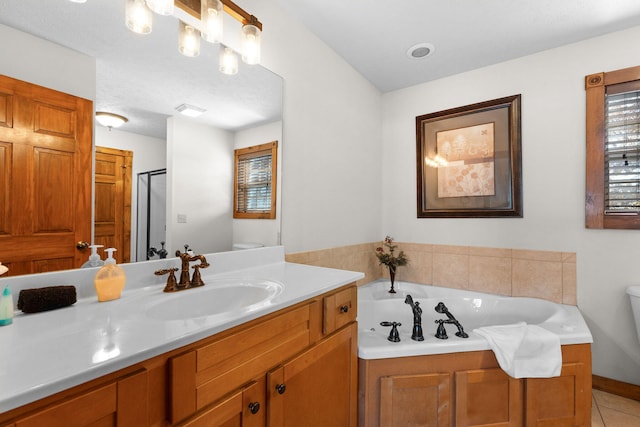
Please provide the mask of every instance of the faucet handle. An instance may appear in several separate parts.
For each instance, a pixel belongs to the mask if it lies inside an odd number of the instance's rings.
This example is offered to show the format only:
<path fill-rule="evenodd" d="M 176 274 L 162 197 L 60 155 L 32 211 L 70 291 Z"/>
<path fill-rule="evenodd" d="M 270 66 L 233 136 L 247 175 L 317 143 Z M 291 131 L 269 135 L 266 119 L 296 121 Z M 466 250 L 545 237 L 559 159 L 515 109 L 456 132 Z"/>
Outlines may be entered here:
<path fill-rule="evenodd" d="M 154 272 L 155 275 L 160 276 L 165 274 L 169 274 L 165 287 L 163 292 L 174 292 L 179 290 L 178 287 L 176 278 L 175 273 L 179 268 L 170 268 L 168 269 L 164 269 L 158 270 Z"/>

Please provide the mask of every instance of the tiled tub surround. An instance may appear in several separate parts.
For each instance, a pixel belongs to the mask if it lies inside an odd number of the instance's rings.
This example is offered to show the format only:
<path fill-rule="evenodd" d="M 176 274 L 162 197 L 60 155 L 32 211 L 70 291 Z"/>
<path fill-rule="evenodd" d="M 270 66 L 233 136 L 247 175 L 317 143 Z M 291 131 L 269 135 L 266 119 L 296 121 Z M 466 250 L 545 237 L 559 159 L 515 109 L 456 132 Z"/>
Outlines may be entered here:
<path fill-rule="evenodd" d="M 576 305 L 576 253 L 563 252 L 424 244 L 396 242 L 399 250 L 403 250 L 409 259 L 409 265 L 398 268 L 396 278 L 403 281 L 510 296 L 536 297 L 563 304 Z M 388 272 L 379 265 L 374 252 L 376 247 L 381 246 L 381 242 L 368 243 L 306 252 L 286 254 L 286 260 L 292 262 L 364 272 L 366 277 L 359 281 L 358 285 L 365 284 L 383 277 L 388 277 Z"/>

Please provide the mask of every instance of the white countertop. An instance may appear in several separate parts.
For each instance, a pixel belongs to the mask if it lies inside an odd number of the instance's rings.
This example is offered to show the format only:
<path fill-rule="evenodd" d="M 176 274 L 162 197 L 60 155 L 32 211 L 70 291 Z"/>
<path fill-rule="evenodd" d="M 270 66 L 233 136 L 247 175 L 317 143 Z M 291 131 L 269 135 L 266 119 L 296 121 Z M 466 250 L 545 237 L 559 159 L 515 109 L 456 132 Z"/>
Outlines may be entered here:
<path fill-rule="evenodd" d="M 127 271 L 127 285 L 121 299 L 100 303 L 85 284 L 79 287 L 77 304 L 66 308 L 34 314 L 16 313 L 13 324 L 0 329 L 0 413 L 4 412 L 188 344 L 363 278 L 362 273 L 303 265 L 284 262 L 284 251 L 280 247 L 207 255 L 213 267 L 202 271 L 203 280 L 212 284 L 203 287 L 174 293 L 162 293 L 166 276 L 157 281 L 152 272 L 167 265 L 176 266 L 177 259 L 137 263 L 150 265 L 132 268 L 133 284 Z M 224 279 L 265 280 L 277 282 L 283 285 L 282 291 L 267 304 L 252 309 L 220 315 L 179 320 L 162 320 L 146 315 L 147 308 L 162 301 L 177 297 L 188 292 L 197 292 L 220 283 L 224 283 Z M 23 279 L 13 278 L 0 279 L 0 286 L 10 285 L 15 301 L 19 297 L 16 288 L 39 287 L 63 283 L 53 283 L 50 275 L 48 283 L 33 286 L 35 276 Z M 142 283 L 145 267 L 149 276 L 149 286 Z M 85 277 L 94 271 L 77 271 Z M 62 276 L 73 284 L 73 275 Z M 228 266 L 220 267 L 227 260 Z M 243 256 L 250 265 L 243 262 Z M 267 257 L 257 256 L 264 253 Z"/>

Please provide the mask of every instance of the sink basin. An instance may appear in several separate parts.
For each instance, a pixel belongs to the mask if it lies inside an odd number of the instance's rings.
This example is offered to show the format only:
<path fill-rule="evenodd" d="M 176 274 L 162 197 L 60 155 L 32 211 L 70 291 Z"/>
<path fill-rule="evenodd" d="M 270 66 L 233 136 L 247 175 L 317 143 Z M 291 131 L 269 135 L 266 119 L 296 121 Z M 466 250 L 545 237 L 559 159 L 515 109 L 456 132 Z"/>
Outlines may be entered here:
<path fill-rule="evenodd" d="M 233 279 L 231 280 L 205 280 L 205 286 L 186 290 L 171 294 L 166 294 L 164 300 L 153 304 L 147 309 L 146 314 L 149 317 L 162 320 L 180 320 L 227 314 L 232 312 L 249 311 L 263 306 L 267 304 L 282 291 L 283 285 L 274 281 L 262 280 L 247 280 Z"/>

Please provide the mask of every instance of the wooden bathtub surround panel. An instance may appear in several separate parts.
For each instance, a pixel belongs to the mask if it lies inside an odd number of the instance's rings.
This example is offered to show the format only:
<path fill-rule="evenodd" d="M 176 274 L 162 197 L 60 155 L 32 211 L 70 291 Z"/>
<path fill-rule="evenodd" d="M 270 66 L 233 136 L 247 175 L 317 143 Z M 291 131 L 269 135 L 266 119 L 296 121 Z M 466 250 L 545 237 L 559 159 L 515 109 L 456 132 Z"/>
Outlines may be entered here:
<path fill-rule="evenodd" d="M 275 427 L 298 427 L 355 426 L 357 422 L 357 401 L 355 392 L 357 385 L 357 325 L 353 323 L 332 335 L 320 343 L 268 373 L 268 396 L 269 402 L 268 425 Z M 277 385 L 285 385 L 285 390 L 281 393 L 277 390 Z"/>
<path fill-rule="evenodd" d="M 310 345 L 309 324 L 310 313 L 309 306 L 305 305 L 276 317 L 172 359 L 170 368 L 172 404 L 171 419 L 174 424 L 220 398 L 229 391 L 240 386 L 276 365 L 282 360 L 292 356 Z"/>
<path fill-rule="evenodd" d="M 450 412 L 450 376 L 446 374 L 433 374 L 388 376 L 380 379 L 381 391 L 380 426 L 395 426 L 418 425 L 424 426 L 433 425 L 440 427 L 451 427 Z"/>
<path fill-rule="evenodd" d="M 591 402 L 591 387 L 586 391 L 587 383 L 590 379 L 590 368 L 583 363 L 563 363 L 561 376 L 547 379 L 528 379 L 526 401 L 527 411 L 526 418 L 527 426 L 548 427 L 556 427 L 580 425 L 586 425 L 591 415 L 590 410 L 587 414 L 581 409 L 586 398 Z"/>
<path fill-rule="evenodd" d="M 500 368 L 494 369 L 485 369 L 462 371 L 455 371 L 455 378 L 456 426 L 514 427 L 522 426 L 523 400 L 522 381 L 510 377 Z"/>
<path fill-rule="evenodd" d="M 359 359 L 359 426 L 364 427 L 398 426 L 402 424 L 382 422 L 381 417 L 390 413 L 412 412 L 411 401 L 398 399 L 390 401 L 382 399 L 383 386 L 388 387 L 387 379 L 400 377 L 404 381 L 419 380 L 426 375 L 446 375 L 449 379 L 449 417 L 453 426 L 521 426 L 560 427 L 565 425 L 589 427 L 591 410 L 591 350 L 590 343 L 562 346 L 563 366 L 561 376 L 543 379 L 514 379 L 507 376 L 500 368 L 492 351 L 481 351 L 375 360 Z M 431 419 L 426 425 L 440 426 L 439 419 Z"/>

